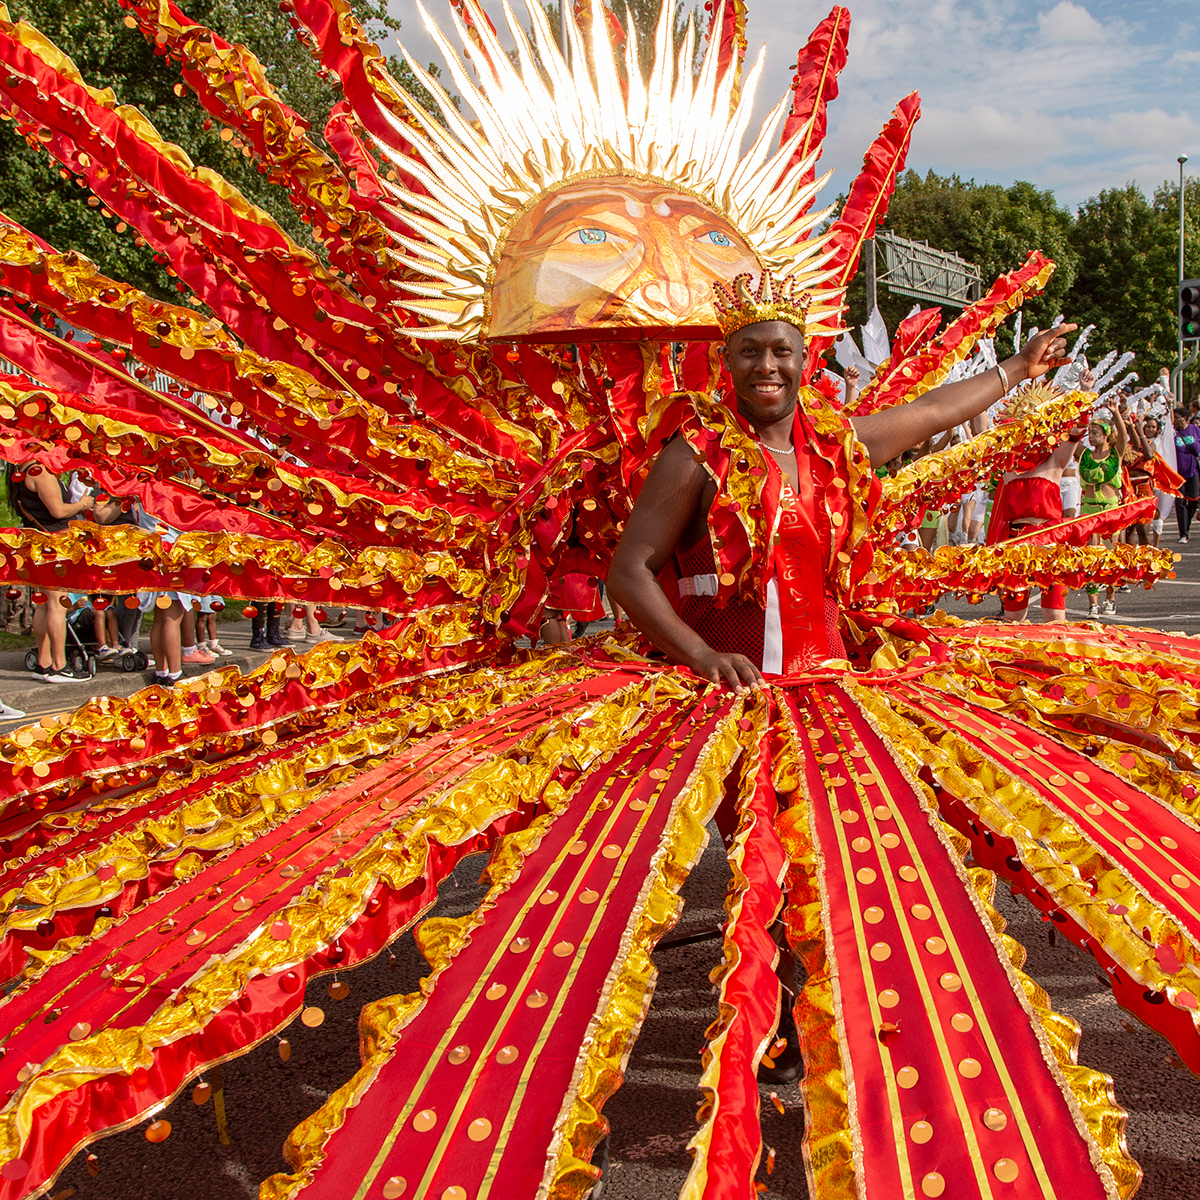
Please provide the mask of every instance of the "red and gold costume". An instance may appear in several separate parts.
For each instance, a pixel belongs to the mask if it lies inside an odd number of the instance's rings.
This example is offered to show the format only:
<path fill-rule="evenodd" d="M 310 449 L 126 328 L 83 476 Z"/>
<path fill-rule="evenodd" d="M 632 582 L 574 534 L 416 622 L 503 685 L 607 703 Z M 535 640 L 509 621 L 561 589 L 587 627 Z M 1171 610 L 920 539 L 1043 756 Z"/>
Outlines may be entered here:
<path fill-rule="evenodd" d="M 296 1019 L 319 1026 L 305 986 L 374 957 L 412 926 L 430 972 L 361 1010 L 363 1066 L 295 1129 L 262 1200 L 584 1200 L 599 1173 L 591 1160 L 654 989 L 653 948 L 679 917 L 679 890 L 725 797 L 737 807 L 714 1018 L 703 1047 L 687 1200 L 747 1200 L 763 1182 L 757 1070 L 779 1023 L 771 922 L 781 913 L 806 978 L 793 1010 L 804 1047 L 805 1169 L 818 1200 L 1128 1198 L 1139 1183 L 1111 1079 L 1076 1062 L 1078 1029 L 1021 970 L 1023 955 L 990 902 L 998 878 L 1025 895 L 1097 961 L 1120 1001 L 1199 1071 L 1200 655 L 1194 640 L 1141 630 L 903 621 L 939 594 L 1153 579 L 1172 569 L 1167 551 L 1018 543 L 893 555 L 892 536 L 993 470 L 1026 470 L 1094 399 L 1054 394 L 1010 429 L 926 459 L 880 491 L 844 418 L 806 389 L 795 427 L 801 481 L 794 501 L 746 428 L 719 403 L 709 280 L 749 259 L 764 273 L 786 271 L 803 298 L 811 368 L 829 347 L 862 246 L 885 211 L 920 109 L 915 95 L 898 103 L 831 224 L 817 204 L 816 160 L 847 48 L 849 12 L 836 6 L 800 52 L 791 98 L 760 137 L 743 139 L 756 99 L 743 71 L 745 7 L 715 2 L 700 71 L 673 51 L 674 6 L 664 7 L 653 70 L 642 79 L 634 39 L 618 51 L 613 11 L 593 1 L 585 32 L 568 12 L 570 63 L 536 2 L 500 36 L 472 0 L 455 7 L 470 65 L 441 39 L 455 96 L 417 66 L 421 98 L 394 81 L 345 0 L 289 0 L 289 20 L 342 92 L 319 146 L 252 56 L 169 3 L 127 0 L 126 18 L 313 228 L 311 248 L 78 71 L 44 36 L 0 10 L 0 105 L 19 130 L 166 263 L 191 305 L 152 298 L 2 219 L 0 353 L 25 374 L 0 380 L 0 451 L 21 467 L 82 471 L 183 531 L 171 545 L 131 527 L 0 530 L 0 580 L 10 586 L 117 594 L 137 588 L 381 609 L 397 617 L 385 635 L 275 654 L 245 675 L 232 666 L 32 723 L 0 741 L 0 958 L 13 985 L 0 998 L 0 1200 L 53 1195 L 61 1170 L 92 1141 L 157 1117 L 209 1067 L 267 1043 Z M 781 668 L 764 691 L 739 696 L 673 668 L 629 632 L 544 652 L 519 648 L 539 626 L 553 579 L 602 579 L 650 459 L 680 429 L 719 486 L 707 543 L 680 556 L 680 577 L 716 575 L 714 594 L 681 601 L 699 628 L 750 635 L 778 593 Z M 943 330 L 917 321 L 847 415 L 913 400 L 935 386 L 1054 269 L 1035 252 Z M 423 919 L 458 861 L 486 852 L 488 897 L 466 917 Z M 494 313 L 492 283 L 539 279 L 544 250 L 555 286 L 514 285 Z M 122 1192 L 120 1156 L 110 1156 L 104 1186 Z M 54 333 L 56 313 L 84 336 Z"/>
<path fill-rule="evenodd" d="M 790 674 L 846 654 L 838 623 L 843 600 L 861 593 L 862 578 L 873 566 L 873 548 L 863 536 L 869 511 L 880 489 L 847 422 L 819 391 L 805 387 L 796 411 L 793 430 L 799 485 L 794 493 L 781 470 L 735 410 L 698 396 L 679 431 L 718 488 L 709 516 L 707 540 L 676 552 L 676 569 L 663 582 L 677 592 L 680 616 L 716 650 L 744 653 L 763 667 L 765 628 L 773 619 L 779 644 L 769 668 L 776 674 Z"/>
<path fill-rule="evenodd" d="M 1020 536 L 1042 526 L 1060 523 L 1063 518 L 1061 490 L 1056 479 L 1024 476 L 1002 482 L 995 495 L 987 533 L 987 544 L 992 545 Z M 1066 590 L 1061 583 L 1041 591 L 1041 605 L 1044 609 L 1065 610 Z M 1023 611 L 1029 604 L 1029 592 L 1004 595 L 1003 604 L 1006 612 Z"/>

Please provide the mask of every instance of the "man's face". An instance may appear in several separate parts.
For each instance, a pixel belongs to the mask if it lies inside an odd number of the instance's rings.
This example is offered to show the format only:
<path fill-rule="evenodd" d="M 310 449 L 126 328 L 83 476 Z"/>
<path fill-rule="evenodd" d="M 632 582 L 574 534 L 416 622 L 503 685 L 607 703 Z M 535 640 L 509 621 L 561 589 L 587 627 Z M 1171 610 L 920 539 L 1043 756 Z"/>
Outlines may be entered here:
<path fill-rule="evenodd" d="M 801 381 L 804 357 L 804 338 L 796 327 L 785 321 L 767 321 L 746 326 L 731 336 L 724 346 L 724 356 L 729 369 L 742 413 L 756 423 L 767 423 L 784 418 L 794 410 Z"/>

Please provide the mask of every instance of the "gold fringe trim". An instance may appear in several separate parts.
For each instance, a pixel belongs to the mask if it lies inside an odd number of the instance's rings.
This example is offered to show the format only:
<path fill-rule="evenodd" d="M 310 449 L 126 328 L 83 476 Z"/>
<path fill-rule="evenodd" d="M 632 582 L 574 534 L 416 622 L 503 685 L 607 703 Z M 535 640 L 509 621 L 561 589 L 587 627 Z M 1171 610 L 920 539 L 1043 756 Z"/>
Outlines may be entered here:
<path fill-rule="evenodd" d="M 825 858 L 815 839 L 810 817 L 813 802 L 800 759 L 803 744 L 790 709 L 784 709 L 789 751 L 778 775 L 778 788 L 789 794 L 789 807 L 778 817 L 777 826 L 791 865 L 787 879 L 788 902 L 785 912 L 787 939 L 807 977 L 795 1004 L 795 1019 L 804 1055 L 805 1071 L 799 1086 L 806 1117 L 802 1144 L 810 1196 L 859 1197 L 861 1149 L 851 1115 L 853 1085 L 841 1047 L 844 1039 L 836 981 L 836 963 L 825 934 L 828 918 L 828 899 L 823 885 Z"/>

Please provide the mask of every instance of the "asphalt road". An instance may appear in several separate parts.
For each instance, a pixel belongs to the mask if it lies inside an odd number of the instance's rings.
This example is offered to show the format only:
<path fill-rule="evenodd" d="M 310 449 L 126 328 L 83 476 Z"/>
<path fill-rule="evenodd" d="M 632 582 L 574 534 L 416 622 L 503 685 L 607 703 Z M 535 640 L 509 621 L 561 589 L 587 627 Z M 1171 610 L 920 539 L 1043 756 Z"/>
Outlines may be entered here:
<path fill-rule="evenodd" d="M 307 1000 L 326 1009 L 327 1021 L 315 1031 L 295 1022 L 286 1032 L 293 1053 L 282 1063 L 276 1038 L 223 1067 L 230 1145 L 218 1141 L 212 1102 L 194 1106 L 188 1088 L 165 1113 L 174 1133 L 159 1145 L 145 1141 L 142 1126 L 95 1143 L 98 1173 L 91 1178 L 82 1155 L 63 1174 L 51 1195 L 82 1200 L 242 1200 L 257 1196 L 260 1180 L 285 1167 L 280 1151 L 286 1134 L 358 1068 L 357 1012 L 365 1001 L 414 990 L 425 968 L 409 934 L 403 934 L 389 952 L 341 977 L 350 984 L 350 998 L 336 1001 L 327 995 L 328 978 L 313 982 Z M 1113 1076 L 1117 1100 L 1129 1111 L 1128 1148 L 1146 1172 L 1139 1200 L 1197 1200 L 1200 1196 L 1200 1081 L 1181 1067 L 1169 1046 L 1120 1011 L 1089 960 L 1060 938 L 1051 946 L 1048 928 L 1026 902 L 1012 899 L 1002 886 L 997 900 L 1014 936 L 1030 951 L 1026 970 L 1049 991 L 1057 1008 L 1079 1021 L 1084 1031 L 1079 1060 Z M 620 1089 L 604 1109 L 612 1124 L 612 1163 L 605 1200 L 656 1200 L 677 1195 L 690 1167 L 686 1144 L 694 1132 L 700 1054 L 705 1030 L 717 1015 L 708 974 L 721 955 L 718 940 L 657 951 L 659 976 L 654 1001 Z M 1182 548 L 1177 580 L 1118 596 L 1118 622 L 1200 634 L 1200 543 Z M 777 1149 L 776 1170 L 768 1180 L 767 1200 L 807 1197 L 801 1151 L 803 1120 L 795 1089 L 779 1089 L 788 1111 L 781 1117 L 762 1092 L 765 1142 Z M 713 928 L 720 922 L 728 870 L 715 833 L 708 849 L 684 887 L 685 908 L 674 936 Z M 477 905 L 483 893 L 476 881 L 481 859 L 466 861 L 444 887 L 434 915 L 459 916 Z M 964 618 L 994 616 L 998 603 L 989 597 L 981 606 L 947 602 L 946 610 Z M 1068 616 L 1086 617 L 1086 596 L 1072 593 Z M 136 681 L 110 674 L 102 682 L 132 685 Z"/>

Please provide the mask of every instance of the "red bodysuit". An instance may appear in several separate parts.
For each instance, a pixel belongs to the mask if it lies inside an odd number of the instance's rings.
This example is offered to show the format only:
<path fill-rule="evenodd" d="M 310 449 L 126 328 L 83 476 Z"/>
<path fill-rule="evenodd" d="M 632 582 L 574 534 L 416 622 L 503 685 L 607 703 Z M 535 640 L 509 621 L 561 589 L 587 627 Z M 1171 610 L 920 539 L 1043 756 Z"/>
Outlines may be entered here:
<path fill-rule="evenodd" d="M 838 625 L 837 572 L 828 568 L 851 562 L 852 490 L 848 482 L 861 476 L 844 451 L 844 438 L 833 445 L 814 428 L 812 415 L 798 407 L 794 425 L 799 487 L 793 491 L 783 472 L 739 418 L 722 409 L 726 431 L 719 439 L 685 426 L 682 434 L 705 454 L 707 465 L 719 488 L 709 515 L 710 537 L 675 553 L 679 616 L 717 652 L 745 654 L 767 674 L 791 674 L 846 655 Z M 739 555 L 733 541 L 758 534 L 756 550 Z M 839 435 L 846 425 L 837 417 Z"/>

